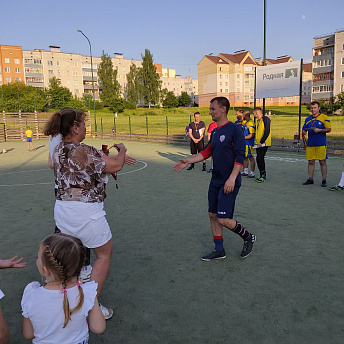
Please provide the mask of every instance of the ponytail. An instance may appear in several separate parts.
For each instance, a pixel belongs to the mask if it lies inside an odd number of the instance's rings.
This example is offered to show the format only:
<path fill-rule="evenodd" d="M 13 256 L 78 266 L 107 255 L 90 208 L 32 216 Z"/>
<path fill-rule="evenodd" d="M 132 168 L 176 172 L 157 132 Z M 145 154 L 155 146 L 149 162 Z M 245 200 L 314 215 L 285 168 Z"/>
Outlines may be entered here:
<path fill-rule="evenodd" d="M 58 112 L 54 113 L 45 125 L 43 131 L 44 135 L 49 136 L 55 136 L 61 134 L 64 138 L 71 132 L 71 128 L 75 125 L 79 126 L 80 122 L 85 118 L 85 114 L 82 110 L 69 108 L 63 108 Z"/>

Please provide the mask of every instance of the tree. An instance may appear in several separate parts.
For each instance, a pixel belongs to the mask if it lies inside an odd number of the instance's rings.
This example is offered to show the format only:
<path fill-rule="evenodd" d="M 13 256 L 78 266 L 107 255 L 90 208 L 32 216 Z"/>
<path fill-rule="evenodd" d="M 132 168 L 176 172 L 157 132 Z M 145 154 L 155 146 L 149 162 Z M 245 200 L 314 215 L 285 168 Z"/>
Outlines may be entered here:
<path fill-rule="evenodd" d="M 55 109 L 59 109 L 65 106 L 67 102 L 71 100 L 73 97 L 71 91 L 66 87 L 60 86 L 59 82 L 56 77 L 53 77 L 50 81 L 50 85 L 48 89 L 47 90 L 48 100 L 50 107 Z"/>
<path fill-rule="evenodd" d="M 101 62 L 98 69 L 98 76 L 100 80 L 100 85 L 102 92 L 100 93 L 100 97 L 104 104 L 105 105 L 109 106 L 110 110 L 114 112 L 121 112 L 117 106 L 121 103 L 120 98 L 121 87 L 117 79 L 117 70 L 114 69 L 110 56 L 102 51 Z"/>
<path fill-rule="evenodd" d="M 23 112 L 45 111 L 47 104 L 47 97 L 46 93 L 44 89 L 31 86 L 25 86 L 24 83 L 11 83 L 0 86 L 1 100 L 1 106 L 0 110 L 4 110 L 10 112 L 17 112 L 19 109 Z"/>
<path fill-rule="evenodd" d="M 150 108 L 152 104 L 159 104 L 159 100 L 161 85 L 161 81 L 159 76 L 156 72 L 156 68 L 153 62 L 153 57 L 149 50 L 145 48 L 145 54 L 142 58 L 142 68 L 140 68 L 140 80 L 142 88 L 141 93 L 144 101 Z"/>
<path fill-rule="evenodd" d="M 344 92 L 342 92 L 338 94 L 337 96 L 336 103 L 339 110 L 339 108 L 343 110 L 344 110 Z"/>
<path fill-rule="evenodd" d="M 127 75 L 127 83 L 125 91 L 126 91 L 126 98 L 129 104 L 133 105 L 135 109 L 139 101 L 140 93 L 140 75 L 139 70 L 133 62 L 130 67 L 130 71 Z"/>
<path fill-rule="evenodd" d="M 184 91 L 182 92 L 181 93 L 181 94 L 179 98 L 179 105 L 182 106 L 186 107 L 187 106 L 191 104 L 191 97 L 187 94 L 188 93 Z"/>
<path fill-rule="evenodd" d="M 170 92 L 168 92 L 163 102 L 163 107 L 168 108 L 173 108 L 178 107 L 178 99 L 171 90 Z"/>

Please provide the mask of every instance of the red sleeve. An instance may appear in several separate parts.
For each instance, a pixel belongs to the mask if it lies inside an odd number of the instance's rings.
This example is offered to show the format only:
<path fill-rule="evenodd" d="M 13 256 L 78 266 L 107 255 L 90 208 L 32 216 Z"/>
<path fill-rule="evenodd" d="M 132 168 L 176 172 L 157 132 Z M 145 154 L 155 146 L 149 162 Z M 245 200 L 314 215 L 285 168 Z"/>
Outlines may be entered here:
<path fill-rule="evenodd" d="M 212 155 L 211 146 L 210 142 L 209 142 L 203 151 L 200 152 L 204 158 L 205 159 L 209 158 Z"/>

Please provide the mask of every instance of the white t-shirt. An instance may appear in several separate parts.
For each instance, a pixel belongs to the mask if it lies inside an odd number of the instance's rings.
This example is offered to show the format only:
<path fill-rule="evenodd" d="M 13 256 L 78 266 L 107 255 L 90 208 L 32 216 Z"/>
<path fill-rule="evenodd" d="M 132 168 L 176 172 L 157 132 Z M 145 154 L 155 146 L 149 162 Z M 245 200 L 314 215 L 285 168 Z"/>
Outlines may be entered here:
<path fill-rule="evenodd" d="M 55 136 L 49 136 L 49 152 L 51 159 L 53 154 L 54 149 L 62 140 L 63 139 L 61 134 L 59 134 Z"/>
<path fill-rule="evenodd" d="M 63 328 L 64 321 L 63 302 L 64 295 L 58 290 L 52 290 L 43 288 L 39 282 L 32 282 L 25 287 L 21 303 L 23 316 L 30 319 L 34 330 L 35 337 L 31 342 L 35 344 L 54 344 L 58 343 L 69 344 L 74 344 L 79 343 L 88 338 L 88 324 L 86 319 L 89 312 L 93 307 L 97 291 L 97 283 L 91 281 L 81 285 L 84 293 L 84 302 L 81 309 L 77 312 L 72 314 L 71 319 L 65 328 Z M 72 309 L 77 306 L 79 293 L 78 287 L 75 286 L 66 290 L 70 309 Z"/>

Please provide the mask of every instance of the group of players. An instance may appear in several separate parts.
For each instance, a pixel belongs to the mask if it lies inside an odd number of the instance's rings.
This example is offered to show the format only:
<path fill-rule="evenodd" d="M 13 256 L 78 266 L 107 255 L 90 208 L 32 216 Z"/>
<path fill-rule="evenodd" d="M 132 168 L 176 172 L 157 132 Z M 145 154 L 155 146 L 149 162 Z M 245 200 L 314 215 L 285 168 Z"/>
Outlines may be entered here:
<path fill-rule="evenodd" d="M 266 176 L 265 155 L 269 146 L 271 146 L 271 124 L 269 117 L 263 115 L 261 107 L 257 107 L 253 110 L 253 114 L 256 120 L 256 125 L 251 117 L 250 111 L 245 111 L 239 108 L 236 112 L 236 119 L 235 124 L 241 127 L 245 140 L 245 157 L 243 163 L 243 169 L 240 175 L 252 178 L 259 183 L 266 182 Z M 188 134 L 190 137 L 190 146 L 191 154 L 195 155 L 204 149 L 204 138 L 206 126 L 203 121 L 200 120 L 200 113 L 197 111 L 194 115 L 194 122 L 191 122 L 188 127 Z M 208 141 L 210 141 L 212 131 L 217 127 L 217 123 L 213 121 L 209 126 L 207 130 L 208 137 Z M 256 164 L 253 148 L 256 148 L 257 156 L 257 163 L 260 175 L 259 177 L 255 178 L 255 169 Z M 187 170 L 191 170 L 194 169 L 194 163 L 191 163 Z M 206 171 L 206 165 L 204 160 L 202 171 Z M 213 172 L 213 160 L 212 162 L 212 166 L 208 171 L 209 173 Z M 250 174 L 248 170 L 249 164 L 251 169 Z"/>
<path fill-rule="evenodd" d="M 194 163 L 203 162 L 203 171 L 205 171 L 205 159 L 212 157 L 212 168 L 207 172 L 213 172 L 208 191 L 208 213 L 215 246 L 214 250 L 208 254 L 201 257 L 203 261 L 208 261 L 227 258 L 223 245 L 223 227 L 227 228 L 240 236 L 245 241 L 240 256 L 245 259 L 251 252 L 256 239 L 255 235 L 251 233 L 233 218 L 236 197 L 239 191 L 242 176 L 255 178 L 255 162 L 252 148 L 256 148 L 256 159 L 260 175 L 254 180 L 261 183 L 266 182 L 265 154 L 271 145 L 271 122 L 268 116 L 263 115 L 262 109 L 258 107 L 254 108 L 253 113 L 256 123 L 251 119 L 249 111 L 237 110 L 235 123 L 228 120 L 229 102 L 226 97 L 214 97 L 210 103 L 210 114 L 213 120 L 208 129 L 209 141 L 206 147 L 203 146 L 203 139 L 205 132 L 205 124 L 200 119 L 200 113 L 196 112 L 194 116 L 195 120 L 189 126 L 190 145 L 192 157 L 180 160 L 174 167 L 175 171 L 180 171 L 190 164 L 188 170 L 194 169 Z M 308 161 L 308 178 L 304 185 L 315 184 L 313 179 L 315 164 L 315 160 L 319 160 L 322 176 L 321 187 L 326 187 L 327 168 L 326 135 L 332 130 L 329 117 L 320 113 L 320 104 L 315 101 L 310 104 L 310 115 L 306 119 L 302 129 L 303 139 L 308 134 L 306 157 Z M 344 165 L 340 183 L 329 189 L 335 191 L 344 189 Z M 251 172 L 248 173 L 249 162 L 251 166 Z"/>

